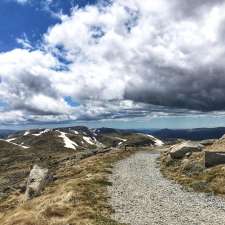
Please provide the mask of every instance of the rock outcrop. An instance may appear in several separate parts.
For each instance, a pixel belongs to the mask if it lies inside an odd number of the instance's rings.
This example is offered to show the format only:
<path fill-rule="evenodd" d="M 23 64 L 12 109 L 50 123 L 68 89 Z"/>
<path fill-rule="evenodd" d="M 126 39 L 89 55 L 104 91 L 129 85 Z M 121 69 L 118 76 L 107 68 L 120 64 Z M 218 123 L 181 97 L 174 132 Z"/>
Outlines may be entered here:
<path fill-rule="evenodd" d="M 208 146 L 213 144 L 216 140 L 214 139 L 206 139 L 208 140 L 204 140 L 199 143 L 203 145 L 205 146 Z"/>
<path fill-rule="evenodd" d="M 48 182 L 48 169 L 42 168 L 37 165 L 34 165 L 33 169 L 31 170 L 27 181 L 27 185 L 25 195 L 25 199 L 28 200 L 40 195 L 42 191 L 43 191 L 45 187 Z"/>
<path fill-rule="evenodd" d="M 216 166 L 218 165 L 225 164 L 225 152 L 212 152 L 206 151 L 205 154 L 205 166 L 209 168 L 210 167 Z"/>
<path fill-rule="evenodd" d="M 204 146 L 198 143 L 195 143 L 191 142 L 187 141 L 189 142 L 184 142 L 180 144 L 173 146 L 170 151 L 170 155 L 172 159 L 180 159 L 184 157 L 187 153 L 198 152 L 202 151 L 203 147 Z"/>

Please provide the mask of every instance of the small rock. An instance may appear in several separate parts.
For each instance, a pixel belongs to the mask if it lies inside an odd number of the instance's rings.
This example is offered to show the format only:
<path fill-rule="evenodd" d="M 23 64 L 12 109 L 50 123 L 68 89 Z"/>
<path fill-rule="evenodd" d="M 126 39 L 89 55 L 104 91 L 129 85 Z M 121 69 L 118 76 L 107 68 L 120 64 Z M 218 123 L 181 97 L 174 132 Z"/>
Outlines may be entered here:
<path fill-rule="evenodd" d="M 190 157 L 192 154 L 192 152 L 188 152 L 184 155 L 187 157 Z"/>

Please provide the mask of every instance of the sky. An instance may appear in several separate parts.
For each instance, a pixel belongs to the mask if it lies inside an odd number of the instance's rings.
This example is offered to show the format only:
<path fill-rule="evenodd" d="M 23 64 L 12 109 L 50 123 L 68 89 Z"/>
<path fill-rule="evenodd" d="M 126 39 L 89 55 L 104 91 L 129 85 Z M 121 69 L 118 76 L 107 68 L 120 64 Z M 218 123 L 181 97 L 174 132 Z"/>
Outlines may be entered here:
<path fill-rule="evenodd" d="M 99 127 L 103 126 L 125 128 L 188 128 L 225 126 L 225 44 L 224 40 L 225 28 L 225 0 L 169 0 L 151 0 L 145 1 L 133 0 L 0 0 L 0 129 L 11 128 L 23 129 L 35 127 L 48 127 L 72 125 L 85 125 L 93 127 Z"/>

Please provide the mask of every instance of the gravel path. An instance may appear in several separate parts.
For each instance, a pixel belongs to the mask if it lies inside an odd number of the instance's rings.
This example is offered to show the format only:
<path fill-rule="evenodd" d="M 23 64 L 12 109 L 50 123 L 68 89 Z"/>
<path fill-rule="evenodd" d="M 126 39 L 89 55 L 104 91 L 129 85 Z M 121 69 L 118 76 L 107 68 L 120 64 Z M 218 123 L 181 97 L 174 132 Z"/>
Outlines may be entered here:
<path fill-rule="evenodd" d="M 113 216 L 117 221 L 134 225 L 215 225 L 225 225 L 225 202 L 222 198 L 191 192 L 186 192 L 181 189 L 181 186 L 171 182 L 163 178 L 156 163 L 157 154 L 143 152 L 139 152 L 125 160 L 118 162 L 113 169 L 113 173 L 110 179 L 113 184 L 109 189 L 109 191 L 111 198 L 110 202 L 115 210 L 115 214 Z"/>

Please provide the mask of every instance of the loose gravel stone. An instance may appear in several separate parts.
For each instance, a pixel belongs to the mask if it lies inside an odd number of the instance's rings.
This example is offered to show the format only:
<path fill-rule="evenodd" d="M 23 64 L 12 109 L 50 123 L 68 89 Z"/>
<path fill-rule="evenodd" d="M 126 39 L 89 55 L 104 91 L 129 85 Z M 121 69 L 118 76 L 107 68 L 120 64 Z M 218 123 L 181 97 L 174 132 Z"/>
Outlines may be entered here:
<path fill-rule="evenodd" d="M 166 179 L 162 176 L 156 161 L 159 155 L 145 152 L 139 152 L 126 159 L 116 163 L 114 168 L 113 173 L 110 177 L 112 184 L 108 191 L 111 196 L 110 203 L 115 211 L 113 219 L 123 223 L 127 223 L 133 225 L 216 225 L 225 225 L 225 199 L 220 197 L 212 196 L 202 193 L 189 192 L 182 190 L 181 186 Z"/>

